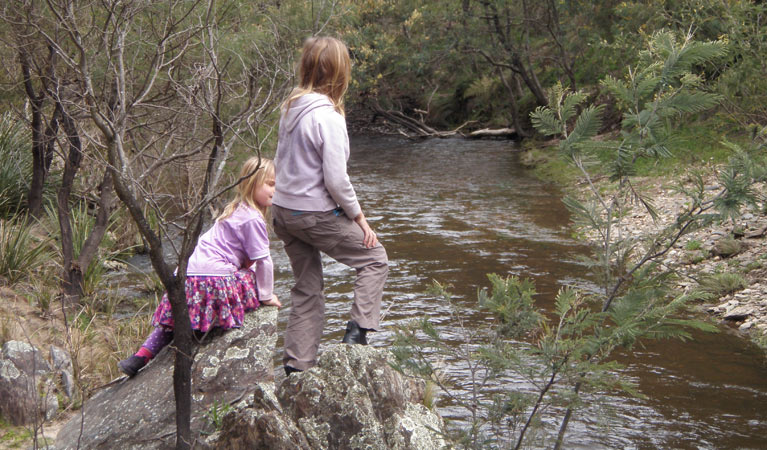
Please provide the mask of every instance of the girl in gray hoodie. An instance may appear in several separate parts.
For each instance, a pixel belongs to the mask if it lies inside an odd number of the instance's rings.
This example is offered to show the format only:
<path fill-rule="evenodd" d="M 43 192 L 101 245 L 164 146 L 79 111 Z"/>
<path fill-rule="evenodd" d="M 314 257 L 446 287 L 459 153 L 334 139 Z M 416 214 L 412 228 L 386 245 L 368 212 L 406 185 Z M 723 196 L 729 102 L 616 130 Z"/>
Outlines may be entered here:
<path fill-rule="evenodd" d="M 308 369 L 314 365 L 324 324 L 324 303 L 321 252 L 356 270 L 353 304 L 342 343 L 367 345 L 366 332 L 378 330 L 382 292 L 388 271 L 388 261 L 386 252 L 365 218 L 348 175 L 349 142 L 344 115 L 343 98 L 349 83 L 351 66 L 347 48 L 343 42 L 329 37 L 312 37 L 304 43 L 298 72 L 299 84 L 283 104 L 279 129 L 277 153 L 275 158 L 276 184 L 273 200 L 274 231 L 283 242 L 294 273 L 295 284 L 291 291 L 291 306 L 285 338 L 284 368 L 287 374 Z"/>

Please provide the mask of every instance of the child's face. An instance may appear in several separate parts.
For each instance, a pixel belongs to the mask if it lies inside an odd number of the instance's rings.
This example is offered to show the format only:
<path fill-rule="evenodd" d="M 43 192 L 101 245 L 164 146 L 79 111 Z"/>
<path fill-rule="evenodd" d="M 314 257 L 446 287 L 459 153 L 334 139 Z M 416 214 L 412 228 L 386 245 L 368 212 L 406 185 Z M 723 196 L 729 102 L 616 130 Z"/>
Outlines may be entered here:
<path fill-rule="evenodd" d="M 275 180 L 273 177 L 267 179 L 264 183 L 255 189 L 254 195 L 254 199 L 257 204 L 262 207 L 268 207 L 272 205 L 272 198 L 274 193 L 275 187 Z"/>

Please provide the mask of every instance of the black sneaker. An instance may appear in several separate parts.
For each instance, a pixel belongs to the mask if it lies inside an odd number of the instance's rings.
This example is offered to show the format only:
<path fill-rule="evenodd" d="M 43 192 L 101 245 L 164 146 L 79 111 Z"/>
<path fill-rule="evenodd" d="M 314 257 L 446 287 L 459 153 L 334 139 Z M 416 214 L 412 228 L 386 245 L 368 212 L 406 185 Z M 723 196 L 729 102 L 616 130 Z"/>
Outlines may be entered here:
<path fill-rule="evenodd" d="M 360 327 L 356 322 L 352 320 L 347 323 L 346 331 L 341 343 L 350 344 L 355 344 L 368 345 L 366 334 L 368 330 Z"/>
<path fill-rule="evenodd" d="M 120 361 L 119 360 L 118 365 L 119 369 L 129 377 L 135 376 L 141 368 L 142 368 L 147 364 L 147 360 L 143 357 L 135 355 L 133 355 L 128 358 Z"/>
<path fill-rule="evenodd" d="M 302 372 L 302 370 L 289 366 L 284 366 L 284 369 L 287 377 L 293 373 Z"/>

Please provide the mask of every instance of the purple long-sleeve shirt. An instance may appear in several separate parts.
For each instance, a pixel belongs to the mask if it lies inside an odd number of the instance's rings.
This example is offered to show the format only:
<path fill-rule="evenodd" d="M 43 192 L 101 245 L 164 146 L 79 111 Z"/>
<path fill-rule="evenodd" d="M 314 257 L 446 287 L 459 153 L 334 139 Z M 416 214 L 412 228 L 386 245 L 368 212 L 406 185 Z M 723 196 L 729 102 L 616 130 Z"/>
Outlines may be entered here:
<path fill-rule="evenodd" d="M 230 275 L 244 266 L 247 261 L 256 261 L 251 268 L 255 272 L 259 298 L 265 300 L 271 299 L 273 292 L 273 265 L 270 253 L 267 227 L 263 217 L 260 212 L 251 208 L 242 202 L 229 217 L 215 222 L 213 226 L 200 237 L 187 266 L 187 275 L 195 276 L 223 276 Z"/>
<path fill-rule="evenodd" d="M 294 100 L 289 109 L 283 112 L 280 122 L 278 145 L 275 159 L 276 181 L 273 203 L 284 208 L 305 211 L 328 211 L 341 207 L 349 218 L 355 219 L 362 211 L 347 172 L 347 161 L 349 157 L 349 140 L 344 117 L 335 110 L 332 103 L 326 95 L 315 93 L 308 93 Z"/>

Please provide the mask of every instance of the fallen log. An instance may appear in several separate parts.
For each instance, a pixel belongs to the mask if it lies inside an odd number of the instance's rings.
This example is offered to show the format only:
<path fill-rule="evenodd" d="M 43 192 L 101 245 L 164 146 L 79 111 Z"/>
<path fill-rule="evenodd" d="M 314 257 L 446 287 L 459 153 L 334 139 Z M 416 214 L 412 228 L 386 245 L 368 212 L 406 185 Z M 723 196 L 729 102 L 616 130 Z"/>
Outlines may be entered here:
<path fill-rule="evenodd" d="M 485 129 L 476 130 L 470 133 L 469 133 L 467 137 L 476 139 L 490 137 L 497 137 L 512 139 L 517 137 L 517 132 L 514 128 L 510 128 L 492 129 L 485 128 Z"/>
<path fill-rule="evenodd" d="M 379 104 L 375 103 L 372 105 L 375 112 L 389 121 L 404 128 L 411 133 L 415 133 L 416 137 L 422 138 L 431 137 L 441 137 L 439 138 L 452 137 L 458 135 L 463 136 L 459 130 L 473 121 L 469 121 L 463 124 L 454 130 L 450 131 L 438 131 L 427 125 L 423 121 L 412 118 L 399 111 L 383 109 Z M 415 137 L 409 134 L 400 128 L 399 133 L 409 138 Z"/>
<path fill-rule="evenodd" d="M 437 131 L 420 122 L 415 120 L 398 111 L 388 110 L 383 109 L 379 104 L 375 103 L 372 106 L 376 113 L 393 123 L 402 127 L 422 137 L 427 137 L 432 135 Z"/>

